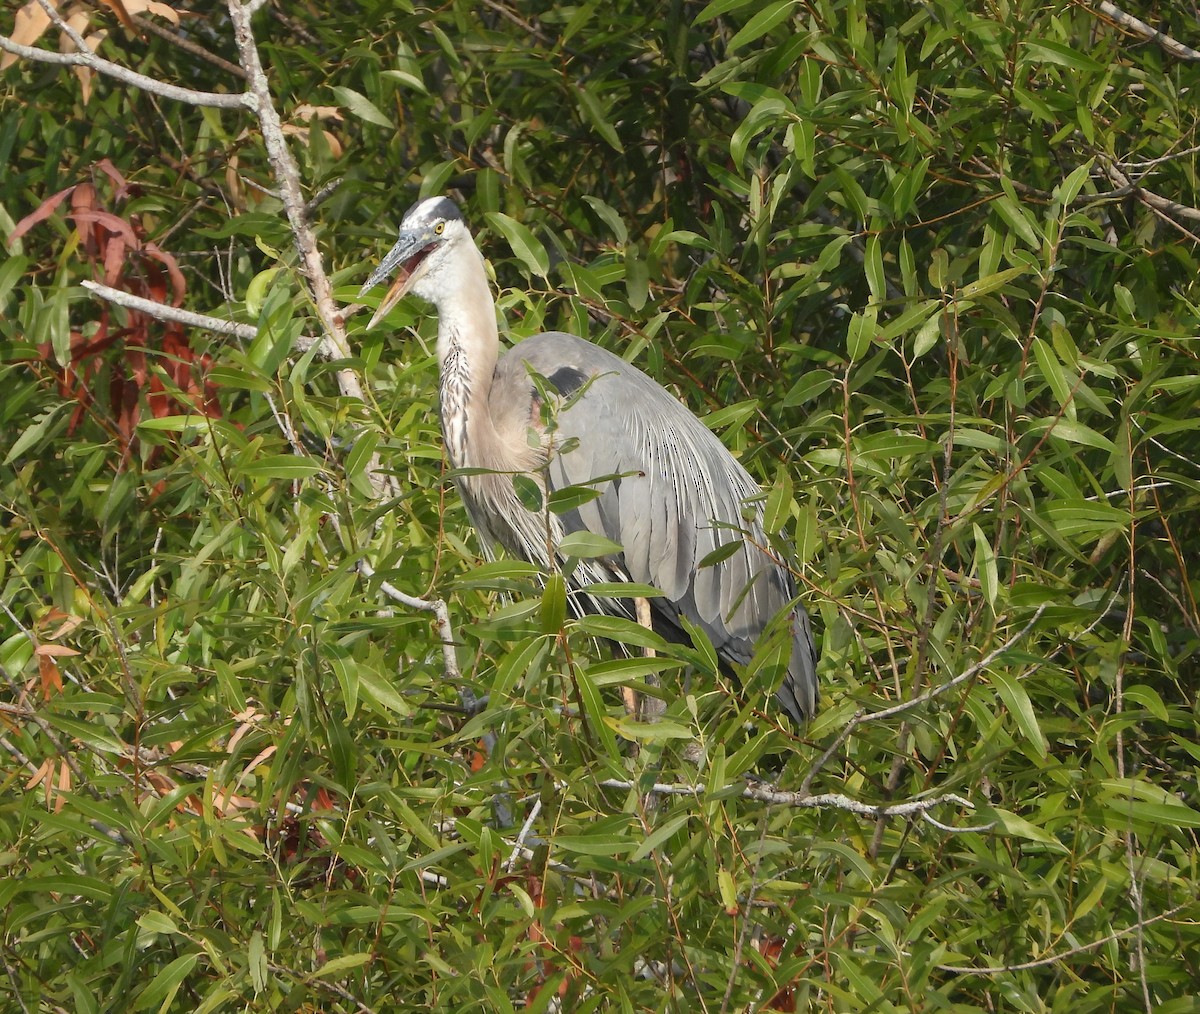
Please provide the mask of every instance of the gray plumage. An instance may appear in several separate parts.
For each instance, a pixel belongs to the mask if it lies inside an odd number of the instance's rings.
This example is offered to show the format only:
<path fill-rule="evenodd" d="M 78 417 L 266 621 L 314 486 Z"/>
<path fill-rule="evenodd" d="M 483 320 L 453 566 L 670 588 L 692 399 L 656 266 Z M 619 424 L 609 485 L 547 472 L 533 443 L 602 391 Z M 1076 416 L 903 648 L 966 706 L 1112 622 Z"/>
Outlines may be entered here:
<path fill-rule="evenodd" d="M 792 576 L 767 548 L 757 485 L 731 453 L 684 405 L 641 371 L 593 343 L 559 331 L 539 334 L 500 354 L 495 308 L 481 256 L 456 205 L 444 196 L 418 202 L 404 216 L 398 240 L 363 287 L 363 292 L 396 275 L 368 327 L 374 326 L 406 292 L 414 292 L 437 308 L 442 427 L 451 466 L 489 470 L 455 479 L 469 515 L 489 555 L 497 544 L 515 556 L 549 567 L 558 542 L 568 532 L 586 530 L 621 544 L 623 554 L 581 562 L 571 578 L 576 608 L 632 616 L 629 600 L 593 597 L 585 589 L 596 581 L 631 581 L 656 586 L 664 595 L 650 600 L 657 628 L 679 640 L 683 617 L 706 631 L 724 664 L 748 662 L 765 627 L 784 610 L 793 648 L 785 676 L 775 698 L 797 723 L 813 715 L 817 704 L 816 654 L 807 613 L 795 602 Z M 562 515 L 526 510 L 514 489 L 513 474 L 526 474 L 552 491 L 571 485 L 593 486 L 601 495 Z M 545 379 L 554 424 L 547 434 L 539 391 L 530 372 Z M 700 560 L 733 540 L 741 545 L 721 562 L 701 569 Z"/>

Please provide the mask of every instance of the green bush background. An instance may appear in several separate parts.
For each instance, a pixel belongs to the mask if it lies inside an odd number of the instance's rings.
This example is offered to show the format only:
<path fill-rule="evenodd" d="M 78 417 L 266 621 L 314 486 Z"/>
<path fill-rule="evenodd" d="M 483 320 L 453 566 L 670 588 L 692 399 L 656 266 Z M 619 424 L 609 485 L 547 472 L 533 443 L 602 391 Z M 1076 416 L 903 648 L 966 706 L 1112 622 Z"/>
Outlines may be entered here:
<path fill-rule="evenodd" d="M 1198 507 L 1197 63 L 1118 24 L 1096 4 L 735 0 L 512 5 L 452 0 L 434 10 L 396 1 L 267 6 L 254 21 L 265 66 L 309 195 L 340 179 L 312 215 L 339 301 L 350 303 L 409 202 L 432 192 L 457 193 L 491 264 L 508 337 L 557 328 L 588 334 L 678 392 L 763 482 L 770 528 L 794 544 L 798 579 L 822 646 L 823 709 L 802 731 L 779 726 L 768 706 L 769 649 L 737 688 L 716 674 L 703 644 L 640 659 L 633 634 L 563 617 L 553 594 L 512 561 L 484 566 L 441 458 L 431 314 L 410 302 L 369 335 L 349 319 L 367 404 L 339 397 L 330 365 L 293 347 L 318 328 L 254 118 L 246 111 L 199 109 L 98 77 L 19 59 L 0 80 L 0 235 L 65 187 L 92 181 L 97 203 L 179 261 L 189 308 L 258 326 L 252 342 L 189 329 L 191 348 L 209 356 L 219 415 L 154 417 L 145 385 L 181 362 L 150 329 L 142 374 L 121 342 L 89 358 L 83 386 L 61 383 L 74 329 L 88 335 L 101 305 L 79 282 L 101 274 L 65 204 L 5 246 L 0 282 L 0 999 L 3 1010 L 705 1010 L 1197 1010 L 1200 973 L 1196 700 Z M 245 83 L 210 60 L 93 11 L 106 59 L 186 87 L 235 92 Z M 833 806 L 774 805 L 742 794 L 752 774 L 794 790 L 882 805 L 952 793 L 971 801 L 883 822 Z M 462 716 L 430 616 L 389 602 L 378 582 L 448 601 L 466 687 L 491 699 L 482 715 Z M 626 720 L 614 687 L 659 672 L 669 707 L 654 728 Z M 177 32 L 236 63 L 225 11 L 198 4 Z M 1200 40 L 1195 14 L 1164 4 L 1130 11 L 1181 42 Z M 694 782 L 705 793 L 647 800 L 610 780 Z M 144 410 L 128 453 L 118 418 L 127 377 Z M 368 465 L 376 451 L 397 484 L 387 503 L 373 496 Z M 127 253 L 125 280 L 153 281 L 153 258 Z M 631 659 L 596 644 L 595 632 L 633 643 Z M 937 688 L 907 712 L 866 719 Z"/>

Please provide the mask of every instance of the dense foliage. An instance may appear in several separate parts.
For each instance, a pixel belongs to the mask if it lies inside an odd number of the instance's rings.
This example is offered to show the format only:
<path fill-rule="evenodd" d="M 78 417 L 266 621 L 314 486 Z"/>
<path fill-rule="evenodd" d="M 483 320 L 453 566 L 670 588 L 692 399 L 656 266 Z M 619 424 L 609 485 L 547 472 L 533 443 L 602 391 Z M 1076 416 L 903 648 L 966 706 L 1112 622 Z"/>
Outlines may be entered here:
<path fill-rule="evenodd" d="M 347 318 L 357 358 L 330 364 L 301 339 L 322 333 L 256 117 L 249 109 L 199 108 L 84 69 L 12 58 L 0 85 L 0 584 L 0 1006 L 5 1010 L 701 1009 L 1193 1010 L 1200 1002 L 1196 528 L 1200 523 L 1197 127 L 1200 23 L 1180 5 L 1139 3 L 1157 41 L 1107 3 L 815 0 L 536 4 L 363 2 L 264 6 L 254 30 L 339 302 L 350 304 L 404 209 L 421 194 L 457 193 L 494 269 L 503 324 L 511 340 L 553 327 L 587 334 L 677 390 L 764 483 L 769 529 L 787 544 L 822 646 L 823 709 L 805 729 L 788 728 L 767 705 L 774 659 L 767 644 L 737 686 L 717 673 L 703 641 L 642 657 L 643 631 L 568 614 L 560 585 L 508 560 L 484 565 L 442 461 L 430 313 L 408 302 L 379 330 Z M 163 82 L 230 94 L 246 87 L 225 8 L 184 3 L 83 6 L 72 23 L 108 60 Z M 247 341 L 103 302 L 82 280 L 256 326 Z M 389 599 L 384 585 L 448 602 L 463 680 L 449 676 L 432 616 Z M 627 719 L 616 688 L 660 676 L 668 709 L 655 725 Z M 29 30 L 37 2 L 0 20 L 0 30 L 57 54 L 62 29 Z M 950 795 L 963 798 L 881 820 L 851 809 Z M 847 797 L 767 803 L 756 778 L 793 793 Z M 338 393 L 337 367 L 361 373 L 366 402 Z M 702 794 L 645 794 L 652 781 L 700 785 Z M 460 705 L 470 694 L 491 696 L 473 718 Z M 395 481 L 381 501 L 373 461 Z"/>

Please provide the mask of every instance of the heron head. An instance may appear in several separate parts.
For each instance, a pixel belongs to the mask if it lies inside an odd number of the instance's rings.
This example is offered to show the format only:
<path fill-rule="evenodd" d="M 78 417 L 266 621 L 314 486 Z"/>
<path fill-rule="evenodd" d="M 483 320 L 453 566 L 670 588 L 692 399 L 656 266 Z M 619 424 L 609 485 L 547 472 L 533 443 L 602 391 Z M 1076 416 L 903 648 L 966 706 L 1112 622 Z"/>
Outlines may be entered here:
<path fill-rule="evenodd" d="M 434 280 L 453 248 L 464 239 L 471 241 L 463 216 L 455 203 L 446 197 L 433 197 L 417 202 L 405 214 L 401 223 L 398 239 L 360 290 L 359 297 L 385 280 L 392 278 L 391 285 L 367 326 L 371 329 L 410 291 L 436 304 L 439 287 Z"/>

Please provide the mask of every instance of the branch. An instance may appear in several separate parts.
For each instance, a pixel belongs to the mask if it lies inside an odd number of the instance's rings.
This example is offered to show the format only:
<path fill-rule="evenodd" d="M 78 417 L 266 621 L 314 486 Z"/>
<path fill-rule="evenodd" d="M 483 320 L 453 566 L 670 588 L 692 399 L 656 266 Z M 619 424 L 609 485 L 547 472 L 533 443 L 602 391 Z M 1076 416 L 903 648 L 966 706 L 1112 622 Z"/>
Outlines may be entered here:
<path fill-rule="evenodd" d="M 298 167 L 288 148 L 280 119 L 274 104 L 251 27 L 251 11 L 238 0 L 229 0 L 228 4 L 242 67 L 246 71 L 249 95 L 262 132 L 267 155 L 279 185 L 279 196 L 292 231 L 300 261 L 300 268 L 308 283 L 325 333 L 320 349 L 322 356 L 330 360 L 349 359 L 351 354 L 345 331 L 332 298 L 331 286 L 318 251 L 315 237 L 305 213 L 305 200 L 301 190 Z M 350 370 L 340 370 L 337 376 L 343 394 L 362 400 L 363 394 L 357 376 Z"/>
<path fill-rule="evenodd" d="M 1103 170 L 1112 182 L 1120 188 L 1136 197 L 1148 206 L 1167 214 L 1198 221 L 1200 221 L 1200 210 L 1165 198 L 1146 190 L 1127 176 L 1118 168 L 1116 163 L 1102 157 Z"/>
<path fill-rule="evenodd" d="M 945 683 L 939 685 L 916 697 L 880 711 L 865 715 L 852 721 L 851 726 L 874 721 L 879 721 L 912 710 L 942 694 L 956 686 L 971 679 L 994 662 L 1001 655 L 1027 636 L 1047 608 L 1047 604 L 1042 604 L 1023 628 L 982 659 Z"/>
<path fill-rule="evenodd" d="M 1006 975 L 1016 972 L 1057 965 L 1069 957 L 1097 949 L 1132 933 L 1138 932 L 1139 928 L 1170 918 L 1193 905 L 1191 899 L 1141 922 L 1135 926 L 1115 931 L 1100 939 L 1076 946 L 1062 952 L 1057 952 L 1038 959 L 1017 964 L 983 968 L 968 966 L 936 965 L 937 969 L 953 974 L 983 976 L 994 975 Z"/>
<path fill-rule="evenodd" d="M 1122 27 L 1127 29 L 1146 40 L 1155 42 L 1167 53 L 1180 59 L 1191 61 L 1200 61 L 1200 52 L 1182 44 L 1137 18 L 1126 13 L 1107 0 L 1100 0 L 1098 6 L 1100 11 Z"/>
<path fill-rule="evenodd" d="M 386 581 L 381 581 L 379 586 L 381 591 L 388 597 L 408 608 L 433 613 L 442 648 L 444 672 L 447 678 L 457 681 L 462 678 L 456 655 L 456 643 L 446 601 L 439 599 L 426 600 L 408 594 Z M 368 580 L 375 576 L 375 571 L 371 564 L 364 559 L 358 563 L 358 569 Z M 469 701 L 464 700 L 464 705 L 469 711 L 473 711 L 477 704 L 473 693 L 468 688 L 463 688 L 463 692 L 469 696 Z"/>
<path fill-rule="evenodd" d="M 299 267 L 307 282 L 323 333 L 318 349 L 323 358 L 334 362 L 351 358 L 351 350 L 342 315 L 332 298 L 332 288 L 309 220 L 297 165 L 290 152 L 278 113 L 275 108 L 251 26 L 251 18 L 258 5 L 245 5 L 239 0 L 227 0 L 241 64 L 247 75 L 249 96 L 261 130 L 268 159 L 279 186 L 279 193 L 299 257 Z M 374 491 L 380 498 L 395 491 L 395 481 L 383 471 L 379 455 L 374 453 L 367 467 Z M 347 367 L 336 370 L 337 383 L 343 396 L 364 402 L 364 392 L 357 374 Z"/>
<path fill-rule="evenodd" d="M 255 326 L 203 314 L 147 299 L 89 280 L 83 280 L 80 285 L 100 298 L 119 306 L 138 311 L 160 320 L 175 322 L 191 327 L 203 329 L 249 341 L 256 337 L 258 331 Z"/>
<path fill-rule="evenodd" d="M 865 803 L 839 793 L 811 795 L 803 792 L 782 791 L 768 785 L 748 785 L 740 790 L 739 795 L 744 798 L 802 809 L 836 809 L 873 819 L 922 815 L 937 806 L 951 803 L 973 810 L 975 805 L 958 794 L 948 793 L 927 799 L 885 805 Z M 675 783 L 655 783 L 649 791 L 662 795 L 687 796 L 701 796 L 707 793 L 706 786 Z M 624 790 L 642 790 L 636 782 L 609 778 L 599 783 L 602 787 Z"/>
<path fill-rule="evenodd" d="M 244 80 L 247 76 L 242 68 L 209 51 L 189 38 L 171 30 L 153 20 L 137 15 L 132 15 L 132 21 L 140 30 L 154 34 L 171 44 L 207 62 L 232 75 Z"/>
<path fill-rule="evenodd" d="M 82 66 L 132 86 L 168 99 L 198 106 L 224 108 L 246 108 L 250 103 L 250 98 L 245 92 L 232 94 L 204 92 L 172 85 L 138 73 L 99 57 L 90 52 L 59 53 L 39 48 L 21 45 L 4 36 L 0 36 L 0 49 L 27 60 L 63 66 Z"/>

